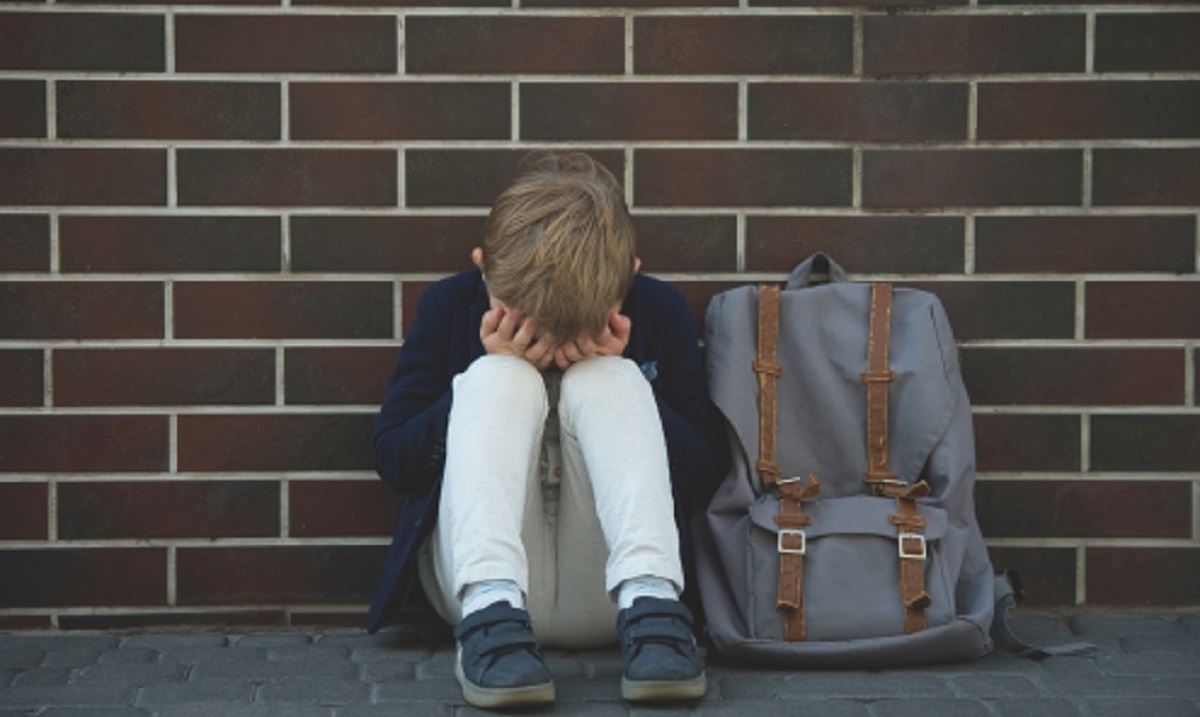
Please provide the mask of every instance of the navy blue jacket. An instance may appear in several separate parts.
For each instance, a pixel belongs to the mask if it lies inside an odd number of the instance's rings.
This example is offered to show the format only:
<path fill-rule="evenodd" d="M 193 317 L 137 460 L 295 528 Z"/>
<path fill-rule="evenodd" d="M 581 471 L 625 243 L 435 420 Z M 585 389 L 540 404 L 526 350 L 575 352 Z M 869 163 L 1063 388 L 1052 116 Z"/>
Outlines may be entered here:
<path fill-rule="evenodd" d="M 435 523 L 445 458 L 448 416 L 452 400 L 452 379 L 485 353 L 479 335 L 481 319 L 490 304 L 480 271 L 475 269 L 438 281 L 424 292 L 388 386 L 373 439 L 375 466 L 381 478 L 406 498 L 369 615 L 368 627 L 373 633 L 383 623 L 391 609 L 408 601 L 418 587 L 415 553 Z M 620 312 L 632 319 L 631 337 L 623 355 L 636 362 L 651 382 L 663 424 L 680 529 L 685 532 L 681 546 L 685 558 L 691 556 L 686 537 L 687 514 L 706 506 L 728 467 L 728 451 L 723 419 L 708 397 L 703 352 L 697 341 L 695 322 L 681 293 L 670 284 L 638 274 Z"/>

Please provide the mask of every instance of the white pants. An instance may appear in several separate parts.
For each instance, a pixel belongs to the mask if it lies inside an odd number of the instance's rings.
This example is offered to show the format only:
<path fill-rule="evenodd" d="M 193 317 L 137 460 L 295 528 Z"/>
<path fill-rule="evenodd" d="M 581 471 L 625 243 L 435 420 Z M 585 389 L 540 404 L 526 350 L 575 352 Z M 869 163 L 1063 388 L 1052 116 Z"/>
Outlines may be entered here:
<path fill-rule="evenodd" d="M 454 381 L 447 441 L 447 457 L 437 525 L 420 558 L 422 585 L 436 610 L 452 624 L 461 620 L 461 598 L 466 585 L 485 580 L 512 580 L 525 593 L 535 632 L 542 644 L 578 648 L 607 644 L 616 640 L 614 594 L 623 580 L 648 575 L 666 579 L 682 590 L 683 579 L 663 431 L 651 387 L 632 360 L 602 356 L 574 364 L 562 374 L 543 374 L 522 358 L 488 355 L 477 360 Z"/>

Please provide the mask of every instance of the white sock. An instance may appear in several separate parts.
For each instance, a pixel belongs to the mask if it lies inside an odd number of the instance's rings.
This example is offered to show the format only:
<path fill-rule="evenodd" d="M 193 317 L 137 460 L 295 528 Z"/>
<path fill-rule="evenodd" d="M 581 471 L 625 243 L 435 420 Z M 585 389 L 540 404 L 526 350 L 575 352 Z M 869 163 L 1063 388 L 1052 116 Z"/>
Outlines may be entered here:
<path fill-rule="evenodd" d="M 525 606 L 523 593 L 513 580 L 488 580 L 470 584 L 464 590 L 462 614 L 464 617 L 500 601 L 508 601 L 512 607 L 521 609 Z"/>
<path fill-rule="evenodd" d="M 678 600 L 678 592 L 673 583 L 665 579 L 649 575 L 645 575 L 623 581 L 618 588 L 618 609 L 626 609 L 632 606 L 634 601 L 640 597 L 654 597 L 669 600 Z"/>

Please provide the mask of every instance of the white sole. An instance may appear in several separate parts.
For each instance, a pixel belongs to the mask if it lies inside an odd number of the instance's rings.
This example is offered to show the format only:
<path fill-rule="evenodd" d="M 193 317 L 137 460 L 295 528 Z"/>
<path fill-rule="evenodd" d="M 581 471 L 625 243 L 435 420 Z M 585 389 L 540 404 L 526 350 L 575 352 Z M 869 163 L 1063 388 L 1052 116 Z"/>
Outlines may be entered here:
<path fill-rule="evenodd" d="M 555 702 L 556 696 L 554 683 L 550 681 L 540 684 L 509 688 L 489 688 L 477 686 L 468 680 L 462 670 L 460 648 L 455 664 L 455 675 L 462 689 L 464 698 L 468 704 L 480 708 L 489 709 L 539 705 Z"/>
<path fill-rule="evenodd" d="M 635 702 L 649 702 L 691 700 L 698 699 L 704 696 L 707 688 L 706 675 L 702 672 L 699 676 L 691 680 L 683 681 L 651 681 L 629 680 L 622 677 L 621 688 L 622 696 L 625 700 Z"/>

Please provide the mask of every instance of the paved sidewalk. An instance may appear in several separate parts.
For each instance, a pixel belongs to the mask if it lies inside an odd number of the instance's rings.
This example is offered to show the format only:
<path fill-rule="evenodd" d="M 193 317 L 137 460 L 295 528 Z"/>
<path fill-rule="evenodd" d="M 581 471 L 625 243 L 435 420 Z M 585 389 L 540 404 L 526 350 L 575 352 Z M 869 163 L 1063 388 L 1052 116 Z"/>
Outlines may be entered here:
<path fill-rule="evenodd" d="M 86 717 L 295 717 L 438 716 L 486 714 L 465 706 L 452 671 L 453 649 L 447 629 L 430 625 L 396 628 L 372 637 L 361 631 L 232 633 L 17 633 L 0 635 L 0 716 Z M 1200 716 L 1200 615 L 1158 617 L 1079 614 L 1066 617 L 1023 617 L 1013 620 L 1018 636 L 1047 645 L 1087 639 L 1101 648 L 1087 657 L 1057 657 L 1035 662 L 1002 654 L 964 665 L 881 671 L 790 672 L 753 670 L 710 658 L 708 696 L 696 704 L 655 709 L 628 705 L 619 696 L 620 659 L 616 649 L 581 653 L 548 652 L 558 689 L 558 704 L 539 713 L 636 716 L 663 714 L 853 717 L 967 717 L 991 715 L 1026 717 L 1149 717 Z"/>

